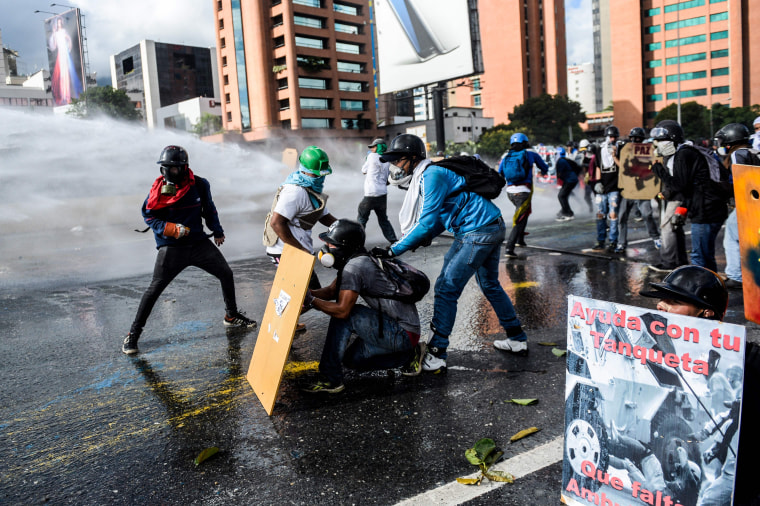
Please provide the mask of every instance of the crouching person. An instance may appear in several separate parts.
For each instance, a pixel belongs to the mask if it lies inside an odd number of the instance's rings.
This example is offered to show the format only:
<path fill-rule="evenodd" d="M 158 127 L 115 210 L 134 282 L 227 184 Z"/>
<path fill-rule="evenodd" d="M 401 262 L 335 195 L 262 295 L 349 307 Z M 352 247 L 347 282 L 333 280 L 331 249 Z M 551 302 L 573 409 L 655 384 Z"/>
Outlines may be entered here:
<path fill-rule="evenodd" d="M 304 304 L 304 311 L 312 308 L 323 312 L 331 317 L 319 366 L 319 376 L 316 381 L 303 387 L 304 391 L 314 393 L 338 393 L 344 390 L 343 366 L 359 371 L 390 369 L 404 366 L 410 362 L 420 336 L 420 325 L 416 305 L 383 296 L 394 294 L 396 286 L 381 268 L 378 262 L 369 256 L 364 248 L 365 234 L 363 227 L 358 223 L 350 220 L 340 219 L 331 225 L 328 231 L 318 236 L 326 243 L 318 255 L 323 265 L 334 268 L 338 271 L 336 278 L 329 286 L 307 292 Z M 360 295 L 367 305 L 356 303 Z M 356 338 L 350 343 L 352 334 Z"/>

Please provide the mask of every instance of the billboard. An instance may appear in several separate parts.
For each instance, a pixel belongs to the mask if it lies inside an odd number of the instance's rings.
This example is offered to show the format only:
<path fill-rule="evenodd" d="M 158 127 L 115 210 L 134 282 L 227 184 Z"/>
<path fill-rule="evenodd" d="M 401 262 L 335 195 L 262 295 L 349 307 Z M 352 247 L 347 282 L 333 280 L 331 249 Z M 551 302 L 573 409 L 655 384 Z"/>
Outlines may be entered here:
<path fill-rule="evenodd" d="M 476 18 L 471 24 L 471 13 L 477 18 L 476 9 L 470 9 L 469 0 L 375 0 L 374 14 L 376 19 L 379 84 L 380 93 L 386 93 L 408 89 L 431 83 L 449 80 L 482 72 L 480 59 L 472 56 L 479 53 L 479 47 L 473 52 L 473 39 L 479 40 Z M 471 31 L 471 26 L 475 27 L 475 35 Z"/>
<path fill-rule="evenodd" d="M 73 99 L 78 98 L 84 89 L 83 61 L 80 16 L 80 10 L 75 8 L 45 20 L 45 31 L 53 97 L 55 105 L 60 106 L 70 104 Z"/>

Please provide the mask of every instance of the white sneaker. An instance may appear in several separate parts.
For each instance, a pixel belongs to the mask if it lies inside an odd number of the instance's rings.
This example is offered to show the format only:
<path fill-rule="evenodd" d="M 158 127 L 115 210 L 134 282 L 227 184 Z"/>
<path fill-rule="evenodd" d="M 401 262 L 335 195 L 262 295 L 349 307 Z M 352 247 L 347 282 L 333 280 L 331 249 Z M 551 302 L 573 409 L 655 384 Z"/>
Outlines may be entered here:
<path fill-rule="evenodd" d="M 440 370 L 446 368 L 446 360 L 438 357 L 428 352 L 425 356 L 422 362 L 422 370 L 427 372 L 431 372 Z"/>
<path fill-rule="evenodd" d="M 527 341 L 518 341 L 510 339 L 503 340 L 498 340 L 494 341 L 494 347 L 500 350 L 523 355 L 528 353 Z"/>

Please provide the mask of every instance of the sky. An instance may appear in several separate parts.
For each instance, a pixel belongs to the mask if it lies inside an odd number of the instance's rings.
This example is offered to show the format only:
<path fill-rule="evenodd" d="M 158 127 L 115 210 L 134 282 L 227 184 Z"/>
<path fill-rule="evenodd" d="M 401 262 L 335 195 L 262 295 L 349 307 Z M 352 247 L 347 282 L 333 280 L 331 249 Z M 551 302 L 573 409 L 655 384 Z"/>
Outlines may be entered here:
<path fill-rule="evenodd" d="M 214 11 L 215 0 L 131 0 L 127 2 L 118 2 L 114 0 L 67 0 L 62 5 L 80 8 L 85 17 L 88 52 L 91 72 L 96 71 L 99 84 L 110 83 L 109 57 L 137 44 L 142 39 L 204 47 L 215 46 Z M 0 28 L 3 46 L 19 51 L 18 65 L 20 73 L 32 73 L 48 65 L 43 21 L 54 13 L 60 13 L 69 9 L 57 5 L 51 6 L 52 1 L 34 0 L 0 0 Z M 566 0 L 567 64 L 593 62 L 591 0 Z M 35 9 L 48 12 L 34 13 Z"/>

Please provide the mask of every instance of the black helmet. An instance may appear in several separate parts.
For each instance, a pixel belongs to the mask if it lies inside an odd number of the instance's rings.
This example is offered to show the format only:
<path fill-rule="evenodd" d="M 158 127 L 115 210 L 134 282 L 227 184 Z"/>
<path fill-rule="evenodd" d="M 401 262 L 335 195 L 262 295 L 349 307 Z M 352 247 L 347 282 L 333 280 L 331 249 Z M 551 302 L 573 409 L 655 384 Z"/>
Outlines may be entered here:
<path fill-rule="evenodd" d="M 665 141 L 670 140 L 677 144 L 684 143 L 684 133 L 682 128 L 679 123 L 673 120 L 663 120 L 657 124 L 655 128 L 651 130 L 650 135 L 653 140 Z"/>
<path fill-rule="evenodd" d="M 724 126 L 715 134 L 715 138 L 721 143 L 719 145 L 727 146 L 732 146 L 736 145 L 749 144 L 750 132 L 746 126 L 740 123 L 731 123 Z"/>
<path fill-rule="evenodd" d="M 421 160 L 426 158 L 426 150 L 424 142 L 418 136 L 411 134 L 400 134 L 391 141 L 389 148 L 381 157 L 381 162 L 392 162 L 403 157 L 412 156 Z"/>
<path fill-rule="evenodd" d="M 671 299 L 693 304 L 699 307 L 712 310 L 715 314 L 712 319 L 722 320 L 727 308 L 728 298 L 728 293 L 723 281 L 716 273 L 706 268 L 694 265 L 679 267 L 665 277 L 662 283 L 651 283 L 652 291 L 640 292 L 642 296 L 664 299 Z"/>
<path fill-rule="evenodd" d="M 169 166 L 182 166 L 188 164 L 188 155 L 185 149 L 179 146 L 171 145 L 164 148 L 157 163 L 157 164 Z"/>
<path fill-rule="evenodd" d="M 636 127 L 632 128 L 629 134 L 629 138 L 641 138 L 642 140 L 646 138 L 647 136 L 646 131 L 641 127 Z"/>
<path fill-rule="evenodd" d="M 607 127 L 606 128 L 604 133 L 605 137 L 620 137 L 619 129 L 615 126 L 611 125 Z"/>
<path fill-rule="evenodd" d="M 364 247 L 365 239 L 365 231 L 361 224 L 355 221 L 344 219 L 339 219 L 332 224 L 327 231 L 320 234 L 318 238 L 327 243 L 340 248 L 349 256 Z"/>

